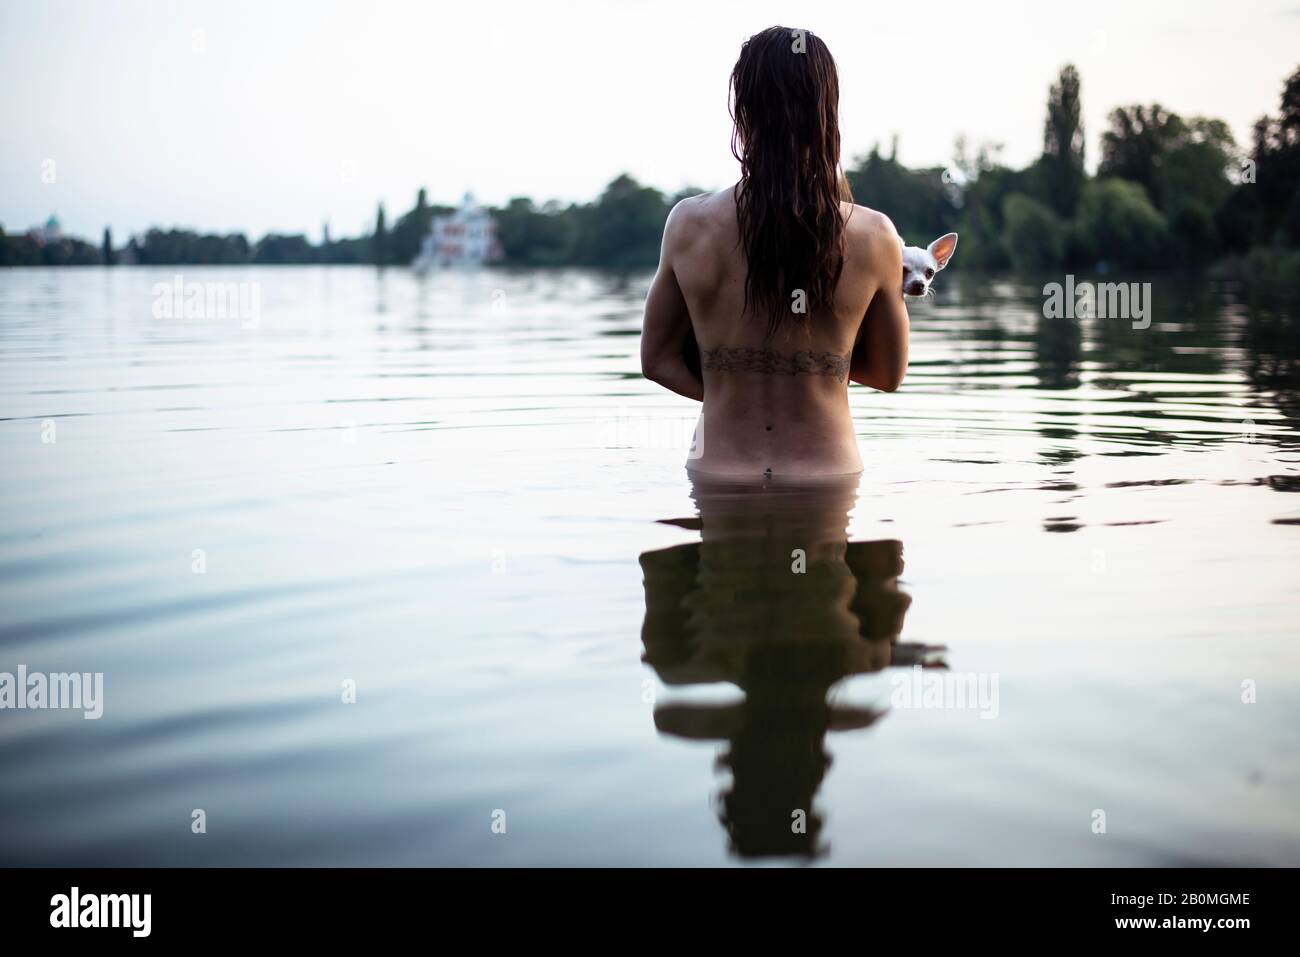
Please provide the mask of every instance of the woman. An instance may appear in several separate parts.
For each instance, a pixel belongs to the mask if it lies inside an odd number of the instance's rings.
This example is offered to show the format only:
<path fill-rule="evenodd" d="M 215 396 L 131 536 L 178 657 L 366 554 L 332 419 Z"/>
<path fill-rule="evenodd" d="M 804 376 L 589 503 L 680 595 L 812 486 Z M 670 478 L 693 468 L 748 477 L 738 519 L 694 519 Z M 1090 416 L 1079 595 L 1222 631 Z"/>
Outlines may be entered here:
<path fill-rule="evenodd" d="M 863 470 L 846 396 L 849 380 L 890 392 L 900 384 L 907 366 L 908 318 L 901 290 L 902 261 L 898 235 L 886 216 L 851 203 L 839 166 L 838 79 L 834 61 L 822 40 L 806 32 L 774 26 L 746 40 L 732 74 L 733 153 L 741 163 L 741 180 L 729 189 L 684 200 L 672 210 L 665 227 L 660 264 L 647 298 L 641 352 L 645 377 L 704 404 L 688 466 L 693 471 L 732 478 L 812 477 L 855 473 Z M 698 341 L 698 371 L 690 360 Z"/>

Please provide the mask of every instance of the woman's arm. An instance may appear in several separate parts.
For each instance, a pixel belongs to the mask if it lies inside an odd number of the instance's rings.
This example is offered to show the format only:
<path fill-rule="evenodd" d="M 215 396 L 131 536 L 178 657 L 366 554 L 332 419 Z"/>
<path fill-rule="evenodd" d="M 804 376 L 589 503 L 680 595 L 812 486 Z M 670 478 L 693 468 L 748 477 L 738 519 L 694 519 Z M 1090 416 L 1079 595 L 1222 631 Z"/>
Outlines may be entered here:
<path fill-rule="evenodd" d="M 872 261 L 880 263 L 877 290 L 867 309 L 852 352 L 850 367 L 850 380 L 885 392 L 894 392 L 902 382 L 908 366 L 909 319 L 902 291 L 902 270 L 901 247 L 892 225 L 878 235 Z"/>
<path fill-rule="evenodd" d="M 702 402 L 704 394 L 702 379 L 687 366 L 684 350 L 693 335 L 689 312 L 683 295 L 672 268 L 672 257 L 682 226 L 681 203 L 670 214 L 665 226 L 659 267 L 650 288 L 646 303 L 641 341 L 641 360 L 643 376 L 678 394 Z"/>

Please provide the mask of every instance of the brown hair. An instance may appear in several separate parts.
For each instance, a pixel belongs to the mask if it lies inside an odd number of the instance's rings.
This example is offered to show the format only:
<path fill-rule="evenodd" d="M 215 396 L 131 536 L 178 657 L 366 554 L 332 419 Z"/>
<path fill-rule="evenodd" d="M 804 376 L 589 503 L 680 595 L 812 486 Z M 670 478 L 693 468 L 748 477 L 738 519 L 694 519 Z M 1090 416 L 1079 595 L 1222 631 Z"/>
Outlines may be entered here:
<path fill-rule="evenodd" d="M 835 63 L 825 44 L 810 32 L 775 26 L 746 39 L 731 75 L 732 151 L 741 164 L 742 176 L 735 192 L 741 241 L 747 257 L 745 307 L 767 318 L 769 337 L 785 319 L 806 319 L 812 312 L 829 307 L 843 266 L 842 243 L 845 222 L 839 203 L 852 198 L 839 168 L 838 77 Z M 804 291 L 809 311 L 801 315 L 791 309 L 795 289 Z"/>

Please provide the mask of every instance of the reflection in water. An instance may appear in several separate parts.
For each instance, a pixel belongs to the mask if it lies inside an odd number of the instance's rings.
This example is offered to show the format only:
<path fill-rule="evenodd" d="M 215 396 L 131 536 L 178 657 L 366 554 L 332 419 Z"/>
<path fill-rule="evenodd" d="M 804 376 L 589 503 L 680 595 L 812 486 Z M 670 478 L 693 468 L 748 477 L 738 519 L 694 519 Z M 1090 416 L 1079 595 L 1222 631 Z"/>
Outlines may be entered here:
<path fill-rule="evenodd" d="M 1300 324 L 1294 320 L 1300 304 L 1257 293 L 1241 331 L 1241 342 L 1245 358 L 1245 373 L 1261 395 L 1268 396 L 1294 428 L 1300 425 Z M 1294 444 L 1294 433 L 1289 439 Z"/>
<path fill-rule="evenodd" d="M 1036 362 L 1036 372 L 1041 388 L 1049 390 L 1071 390 L 1080 387 L 1079 366 L 1082 356 L 1082 328 L 1080 324 L 1040 315 L 1036 319 L 1033 337 Z"/>
<path fill-rule="evenodd" d="M 725 740 L 729 744 L 718 763 L 731 772 L 730 789 L 721 795 L 720 816 L 734 852 L 743 857 L 778 855 L 815 856 L 826 850 L 818 843 L 823 821 L 812 805 L 830 760 L 823 743 L 826 732 L 870 727 L 881 712 L 828 703 L 827 690 L 845 676 L 879 671 L 890 665 L 942 666 L 940 648 L 897 642 L 911 598 L 897 584 L 904 562 L 899 541 L 848 542 L 848 513 L 856 501 L 858 476 L 813 486 L 772 483 L 746 486 L 696 478 L 692 489 L 700 518 L 667 522 L 700 531 L 702 541 L 642 553 L 646 608 L 642 634 L 645 660 L 670 687 L 729 681 L 744 692 L 744 700 L 734 704 L 668 703 L 655 708 L 655 724 L 662 733 L 697 740 Z"/>

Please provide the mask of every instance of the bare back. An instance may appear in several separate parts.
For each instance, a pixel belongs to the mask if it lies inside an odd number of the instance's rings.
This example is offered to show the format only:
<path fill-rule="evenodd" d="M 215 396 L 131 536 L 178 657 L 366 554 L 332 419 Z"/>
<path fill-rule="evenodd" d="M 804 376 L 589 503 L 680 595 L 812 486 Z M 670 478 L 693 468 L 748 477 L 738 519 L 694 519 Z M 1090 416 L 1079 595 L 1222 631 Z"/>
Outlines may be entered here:
<path fill-rule="evenodd" d="M 818 313 L 801 300 L 802 290 L 790 290 L 792 317 L 769 336 L 767 318 L 745 308 L 746 261 L 740 238 L 732 189 L 685 200 L 676 207 L 665 229 L 663 257 L 648 300 L 642 364 L 651 375 L 656 353 L 677 349 L 689 330 L 699 344 L 702 396 L 652 375 L 674 391 L 704 400 L 689 468 L 698 472 L 739 478 L 833 475 L 860 472 L 863 467 L 847 402 L 850 378 L 892 392 L 906 365 L 907 316 L 900 289 L 901 257 L 897 235 L 886 217 L 845 202 L 844 266 L 834 292 L 832 308 Z M 678 376 L 670 354 L 663 356 L 665 379 Z"/>

